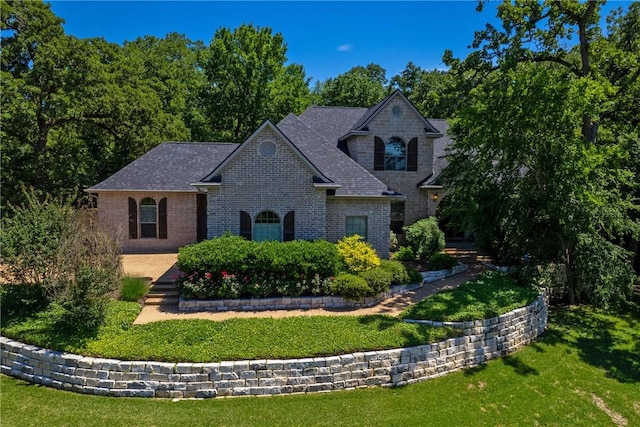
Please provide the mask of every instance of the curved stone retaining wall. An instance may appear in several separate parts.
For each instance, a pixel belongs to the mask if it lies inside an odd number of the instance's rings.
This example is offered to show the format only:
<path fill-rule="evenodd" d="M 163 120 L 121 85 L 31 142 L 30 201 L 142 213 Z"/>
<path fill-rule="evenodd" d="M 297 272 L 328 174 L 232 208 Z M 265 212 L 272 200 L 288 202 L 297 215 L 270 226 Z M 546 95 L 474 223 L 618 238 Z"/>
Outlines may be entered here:
<path fill-rule="evenodd" d="M 178 305 L 179 311 L 186 312 L 209 311 L 219 312 L 228 311 L 252 311 L 305 309 L 314 309 L 325 308 L 330 309 L 365 308 L 374 306 L 395 295 L 407 292 L 421 287 L 423 283 L 429 283 L 464 271 L 469 267 L 464 264 L 459 264 L 452 269 L 424 272 L 422 283 L 416 284 L 392 286 L 389 291 L 374 297 L 368 297 L 359 302 L 348 300 L 340 296 L 294 297 L 285 297 L 242 299 L 196 300 L 191 300 L 180 297 Z"/>
<path fill-rule="evenodd" d="M 36 384 L 83 393 L 100 395 L 172 398 L 261 395 L 270 395 L 350 389 L 371 386 L 400 386 L 440 376 L 462 368 L 472 367 L 512 352 L 535 339 L 546 328 L 548 300 L 544 292 L 530 305 L 495 318 L 472 322 L 448 323 L 444 325 L 463 328 L 464 336 L 426 345 L 382 351 L 363 352 L 327 357 L 281 360 L 259 360 L 212 363 L 166 363 L 146 361 L 125 361 L 87 357 L 40 348 L 1 337 L 1 372 Z M 444 323 L 432 322 L 437 326 Z"/>

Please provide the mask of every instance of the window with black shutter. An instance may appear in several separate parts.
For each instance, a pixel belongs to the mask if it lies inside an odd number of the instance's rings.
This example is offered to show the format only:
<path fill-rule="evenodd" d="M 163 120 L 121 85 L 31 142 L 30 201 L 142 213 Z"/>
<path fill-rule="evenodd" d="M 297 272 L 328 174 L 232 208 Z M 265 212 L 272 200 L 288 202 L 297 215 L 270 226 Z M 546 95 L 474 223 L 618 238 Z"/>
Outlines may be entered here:
<path fill-rule="evenodd" d="M 409 142 L 407 146 L 407 171 L 417 171 L 418 169 L 418 138 L 412 138 Z"/>
<path fill-rule="evenodd" d="M 252 240 L 252 223 L 251 216 L 245 211 L 240 211 L 240 235 L 248 240 Z"/>
<path fill-rule="evenodd" d="M 165 197 L 160 200 L 158 204 L 158 239 L 167 239 L 167 198 Z"/>
<path fill-rule="evenodd" d="M 375 142 L 374 153 L 374 170 L 385 170 L 385 144 L 383 140 L 378 137 L 373 138 Z"/>
<path fill-rule="evenodd" d="M 136 200 L 132 198 L 128 198 L 128 209 L 129 213 L 128 217 L 129 233 L 129 239 L 138 239 L 138 225 L 137 204 Z"/>
<path fill-rule="evenodd" d="M 284 220 L 283 241 L 291 241 L 295 240 L 295 211 L 290 211 L 285 215 Z"/>

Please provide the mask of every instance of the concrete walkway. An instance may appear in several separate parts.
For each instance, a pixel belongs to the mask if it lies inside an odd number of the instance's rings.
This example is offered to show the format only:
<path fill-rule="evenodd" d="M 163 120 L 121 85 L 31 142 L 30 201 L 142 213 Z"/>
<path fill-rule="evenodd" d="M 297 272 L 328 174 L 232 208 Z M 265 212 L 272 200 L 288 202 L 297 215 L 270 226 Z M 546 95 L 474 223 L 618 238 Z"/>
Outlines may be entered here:
<path fill-rule="evenodd" d="M 447 251 L 469 266 L 467 270 L 454 276 L 447 277 L 424 285 L 420 288 L 390 298 L 373 307 L 357 309 L 319 309 L 297 310 L 245 311 L 211 312 L 195 312 L 185 313 L 179 312 L 175 301 L 153 305 L 145 304 L 134 324 L 143 324 L 158 321 L 174 319 L 206 319 L 218 321 L 234 318 L 248 318 L 252 317 L 275 318 L 302 316 L 334 316 L 351 315 L 355 316 L 381 314 L 396 316 L 408 306 L 442 290 L 454 288 L 467 281 L 471 280 L 485 268 L 479 263 L 485 259 L 476 253 L 472 248 L 464 247 L 460 248 L 447 248 Z M 149 255 L 123 255 L 123 262 L 125 273 L 137 273 L 151 278 L 155 282 L 164 275 L 166 277 L 175 274 L 174 264 L 176 259 L 176 254 L 153 254 Z"/>

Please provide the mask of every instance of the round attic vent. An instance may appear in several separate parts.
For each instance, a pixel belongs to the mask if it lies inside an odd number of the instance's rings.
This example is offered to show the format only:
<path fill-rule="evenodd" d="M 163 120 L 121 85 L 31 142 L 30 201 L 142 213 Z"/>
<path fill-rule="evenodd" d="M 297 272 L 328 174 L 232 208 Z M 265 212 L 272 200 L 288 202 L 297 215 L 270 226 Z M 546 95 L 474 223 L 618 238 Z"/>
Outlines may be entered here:
<path fill-rule="evenodd" d="M 392 114 L 396 116 L 398 116 L 402 114 L 402 108 L 398 105 L 396 105 L 392 107 Z"/>
<path fill-rule="evenodd" d="M 260 146 L 260 154 L 263 156 L 268 157 L 272 157 L 275 153 L 276 149 L 275 144 L 269 141 L 264 141 Z"/>

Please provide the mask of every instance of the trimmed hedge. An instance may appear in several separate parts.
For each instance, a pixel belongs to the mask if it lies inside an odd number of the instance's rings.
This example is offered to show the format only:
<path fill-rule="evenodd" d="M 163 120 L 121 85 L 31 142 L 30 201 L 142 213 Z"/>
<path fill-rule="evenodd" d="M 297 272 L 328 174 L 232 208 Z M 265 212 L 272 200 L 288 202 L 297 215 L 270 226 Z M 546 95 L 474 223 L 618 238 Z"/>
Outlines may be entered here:
<path fill-rule="evenodd" d="M 392 274 L 392 279 L 391 284 L 394 285 L 408 284 L 413 283 L 407 269 L 404 264 L 398 261 L 388 260 L 381 260 L 380 268 L 387 271 Z"/>
<path fill-rule="evenodd" d="M 368 284 L 366 279 L 360 276 L 347 273 L 342 273 L 336 277 L 333 283 L 333 289 L 334 293 L 341 295 L 346 299 L 353 300 L 359 300 L 364 297 L 375 295 L 370 285 Z"/>
<path fill-rule="evenodd" d="M 367 271 L 359 273 L 359 276 L 365 279 L 365 280 L 371 289 L 371 293 L 366 296 L 374 296 L 384 292 L 387 292 L 389 289 L 393 279 L 393 274 L 390 272 L 380 267 L 376 267 Z"/>
<path fill-rule="evenodd" d="M 457 265 L 457 259 L 454 257 L 446 253 L 436 253 L 429 258 L 429 263 L 430 267 L 434 270 L 440 270 L 451 269 Z"/>
<path fill-rule="evenodd" d="M 328 295 L 332 293 L 331 284 L 333 277 L 339 273 L 342 267 L 341 258 L 335 245 L 324 240 L 283 242 L 258 242 L 246 240 L 240 236 L 227 235 L 184 247 L 179 250 L 177 266 L 185 274 L 177 280 L 177 285 L 185 297 L 203 299 L 312 295 Z"/>

